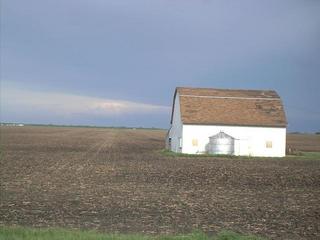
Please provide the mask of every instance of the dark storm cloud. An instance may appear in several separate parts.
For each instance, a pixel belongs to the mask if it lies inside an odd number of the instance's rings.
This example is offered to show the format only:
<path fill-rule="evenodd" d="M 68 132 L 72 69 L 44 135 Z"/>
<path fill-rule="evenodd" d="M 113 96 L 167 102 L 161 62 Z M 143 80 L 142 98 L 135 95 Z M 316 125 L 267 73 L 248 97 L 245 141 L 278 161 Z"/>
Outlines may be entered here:
<path fill-rule="evenodd" d="M 143 103 L 153 105 L 170 106 L 174 87 L 179 86 L 188 86 L 230 88 L 275 89 L 282 97 L 286 106 L 290 130 L 311 131 L 319 130 L 320 114 L 316 109 L 320 90 L 319 76 L 320 70 L 320 2 L 291 0 L 277 1 L 181 1 L 101 1 L 26 1 L 4 0 L 2 6 L 1 20 L 2 38 L 2 82 L 8 82 L 32 92 L 50 92 L 96 98 Z M 137 113 L 137 124 L 168 126 L 170 111 L 162 113 L 161 122 L 142 117 Z M 111 124 L 105 117 L 96 118 L 96 122 L 106 121 Z M 22 122 L 25 116 L 21 114 L 20 118 Z M 8 113 L 6 119 L 11 120 Z M 125 119 L 117 119 L 121 121 L 125 123 Z M 51 116 L 53 122 L 55 117 Z"/>

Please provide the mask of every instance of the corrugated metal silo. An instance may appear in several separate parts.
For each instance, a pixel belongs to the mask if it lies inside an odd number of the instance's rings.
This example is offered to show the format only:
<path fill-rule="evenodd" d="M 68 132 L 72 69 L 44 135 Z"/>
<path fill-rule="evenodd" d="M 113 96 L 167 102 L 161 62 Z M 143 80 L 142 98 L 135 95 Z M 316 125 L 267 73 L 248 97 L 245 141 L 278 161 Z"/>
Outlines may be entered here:
<path fill-rule="evenodd" d="M 210 137 L 209 136 L 208 153 L 211 154 L 220 154 L 233 155 L 234 153 L 234 145 L 235 139 L 231 136 L 221 131 L 217 134 Z"/>

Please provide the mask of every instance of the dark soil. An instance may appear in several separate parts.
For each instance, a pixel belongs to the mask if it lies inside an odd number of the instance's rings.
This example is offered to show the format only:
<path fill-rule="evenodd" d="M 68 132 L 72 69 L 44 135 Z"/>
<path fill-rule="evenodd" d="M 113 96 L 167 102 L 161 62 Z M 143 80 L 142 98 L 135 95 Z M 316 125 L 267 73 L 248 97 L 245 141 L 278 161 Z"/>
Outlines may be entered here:
<path fill-rule="evenodd" d="M 287 148 L 292 148 L 293 150 L 300 151 L 319 152 L 320 152 L 320 135 L 318 134 L 288 134 L 287 137 Z"/>
<path fill-rule="evenodd" d="M 1 174 L 0 225 L 18 225 L 38 227 L 61 227 L 94 229 L 106 232 L 137 233 L 157 234 L 162 233 L 186 233 L 196 229 L 202 230 L 208 233 L 214 233 L 224 229 L 265 236 L 271 239 L 320 239 L 320 160 L 238 159 L 221 159 L 206 157 L 170 157 L 160 152 L 164 145 L 165 131 L 42 127 L 1 127 Z"/>

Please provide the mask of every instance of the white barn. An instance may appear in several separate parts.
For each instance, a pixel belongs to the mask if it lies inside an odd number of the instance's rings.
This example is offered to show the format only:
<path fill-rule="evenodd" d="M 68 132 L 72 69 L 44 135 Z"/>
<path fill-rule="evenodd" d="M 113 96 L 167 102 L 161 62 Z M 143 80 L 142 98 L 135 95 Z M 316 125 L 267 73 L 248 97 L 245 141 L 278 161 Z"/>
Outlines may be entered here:
<path fill-rule="evenodd" d="M 166 145 L 169 150 L 179 153 L 196 154 L 210 153 L 221 154 L 229 154 L 247 156 L 284 157 L 286 148 L 286 129 L 287 123 L 283 105 L 279 96 L 275 91 L 247 90 L 214 89 L 204 88 L 186 88 L 178 87 L 175 91 L 173 101 L 171 120 L 171 126 L 167 134 L 166 141 Z"/>

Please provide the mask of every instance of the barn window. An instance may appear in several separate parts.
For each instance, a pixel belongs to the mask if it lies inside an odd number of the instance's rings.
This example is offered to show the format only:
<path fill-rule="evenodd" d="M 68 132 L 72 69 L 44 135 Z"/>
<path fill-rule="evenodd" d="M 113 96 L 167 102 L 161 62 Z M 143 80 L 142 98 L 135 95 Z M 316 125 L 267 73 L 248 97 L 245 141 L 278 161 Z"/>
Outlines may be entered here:
<path fill-rule="evenodd" d="M 181 150 L 182 146 L 182 138 L 179 138 L 179 147 Z"/>
<path fill-rule="evenodd" d="M 194 138 L 192 140 L 192 146 L 198 146 L 198 139 Z"/>
<path fill-rule="evenodd" d="M 266 141 L 266 148 L 272 148 L 272 141 Z"/>

